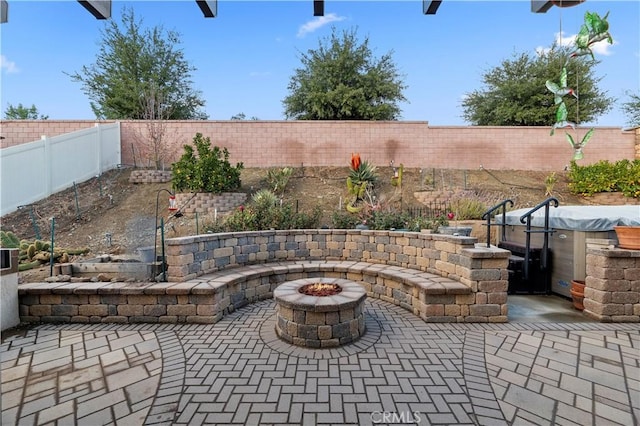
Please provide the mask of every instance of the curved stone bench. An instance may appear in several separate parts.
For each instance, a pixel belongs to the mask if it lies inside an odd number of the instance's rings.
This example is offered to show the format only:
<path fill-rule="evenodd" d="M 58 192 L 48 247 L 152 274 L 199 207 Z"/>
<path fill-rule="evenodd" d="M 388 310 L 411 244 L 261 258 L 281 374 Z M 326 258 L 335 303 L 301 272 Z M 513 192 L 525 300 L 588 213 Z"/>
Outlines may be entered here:
<path fill-rule="evenodd" d="M 272 297 L 273 291 L 281 282 L 297 279 L 319 277 L 344 278 L 360 283 L 369 295 L 398 305 L 431 322 L 507 322 L 507 275 L 508 251 L 476 244 L 476 238 L 378 231 L 311 230 L 307 231 L 272 231 L 208 235 L 169 240 L 167 259 L 172 283 L 46 283 L 24 284 L 19 286 L 21 317 L 23 321 L 119 322 L 189 322 L 212 323 L 221 319 L 224 314 L 252 302 Z M 176 268 L 184 272 L 193 271 L 187 280 L 175 280 Z"/>
<path fill-rule="evenodd" d="M 37 283 L 20 285 L 19 292 L 21 300 L 22 319 L 26 321 L 61 322 L 177 322 L 215 323 L 228 313 L 249 303 L 273 297 L 274 289 L 284 282 L 297 279 L 326 277 L 347 279 L 361 284 L 369 296 L 396 304 L 431 322 L 499 321 L 502 314 L 500 306 L 475 305 L 471 289 L 459 282 L 432 274 L 408 269 L 361 262 L 327 261 L 278 262 L 221 270 L 188 282 L 176 283 Z"/>

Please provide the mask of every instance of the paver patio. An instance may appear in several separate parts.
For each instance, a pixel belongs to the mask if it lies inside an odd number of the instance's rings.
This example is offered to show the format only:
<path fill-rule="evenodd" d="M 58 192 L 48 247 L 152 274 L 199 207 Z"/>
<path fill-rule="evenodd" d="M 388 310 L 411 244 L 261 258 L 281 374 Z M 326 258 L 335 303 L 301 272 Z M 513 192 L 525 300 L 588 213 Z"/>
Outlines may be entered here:
<path fill-rule="evenodd" d="M 119 424 L 123 425 L 274 424 L 457 424 L 480 425 L 523 424 L 630 425 L 640 423 L 640 327 L 636 324 L 570 323 L 448 324 L 426 323 L 405 310 L 381 300 L 366 300 L 366 333 L 359 341 L 339 348 L 318 350 L 296 347 L 279 340 L 274 332 L 274 300 L 267 300 L 244 307 L 212 325 L 182 324 L 89 324 L 41 325 L 5 339 L 0 347 L 2 382 L 2 425 L 23 424 Z"/>

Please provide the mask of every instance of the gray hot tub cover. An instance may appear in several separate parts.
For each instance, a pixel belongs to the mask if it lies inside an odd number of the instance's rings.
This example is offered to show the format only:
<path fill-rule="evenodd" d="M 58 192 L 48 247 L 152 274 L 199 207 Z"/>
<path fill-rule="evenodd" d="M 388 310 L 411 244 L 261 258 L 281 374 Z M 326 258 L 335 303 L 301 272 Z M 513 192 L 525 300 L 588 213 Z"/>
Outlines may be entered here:
<path fill-rule="evenodd" d="M 626 205 L 618 206 L 560 206 L 556 208 L 552 207 L 549 208 L 549 227 L 556 229 L 561 229 L 583 231 L 609 231 L 614 229 L 613 227 L 618 225 L 629 226 L 640 226 L 640 206 Z M 519 218 L 530 211 L 530 207 L 507 212 L 506 217 L 506 224 L 513 225 L 523 226 Z M 544 207 L 533 213 L 531 223 L 533 227 L 544 227 Z M 502 216 L 500 214 L 495 217 L 497 223 L 502 223 Z"/>

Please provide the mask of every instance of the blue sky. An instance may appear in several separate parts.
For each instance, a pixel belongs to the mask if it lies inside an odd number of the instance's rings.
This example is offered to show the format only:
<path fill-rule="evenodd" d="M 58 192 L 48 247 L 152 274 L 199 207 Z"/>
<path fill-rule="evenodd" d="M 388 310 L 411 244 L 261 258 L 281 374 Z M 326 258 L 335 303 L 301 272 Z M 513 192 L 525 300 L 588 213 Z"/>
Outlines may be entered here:
<path fill-rule="evenodd" d="M 616 43 L 598 51 L 596 74 L 602 77 L 601 87 L 618 100 L 612 111 L 592 124 L 604 126 L 622 126 L 626 123 L 619 104 L 627 99 L 625 91 L 640 92 L 640 2 L 633 0 L 588 1 L 573 8 L 553 8 L 545 14 L 531 14 L 529 0 L 507 1 L 478 1 L 444 0 L 435 16 L 422 15 L 422 0 L 394 1 L 325 1 L 325 17 L 314 17 L 312 1 L 219 1 L 217 18 L 204 18 L 194 0 L 176 1 L 114 1 L 112 18 L 119 22 L 123 5 L 131 6 L 146 27 L 160 25 L 180 33 L 186 59 L 197 68 L 193 75 L 194 87 L 202 92 L 210 119 L 226 120 L 239 113 L 265 120 L 283 120 L 282 100 L 288 94 L 287 86 L 295 68 L 300 66 L 300 53 L 318 47 L 319 40 L 328 36 L 333 25 L 339 30 L 356 28 L 360 38 L 367 36 L 376 58 L 393 50 L 393 58 L 408 87 L 405 92 L 408 103 L 401 104 L 402 120 L 426 120 L 432 125 L 463 125 L 461 102 L 465 94 L 481 87 L 481 74 L 514 54 L 549 47 L 561 31 L 565 42 L 579 30 L 586 10 L 603 15 L 610 10 L 610 30 Z M 40 113 L 52 119 L 95 119 L 79 83 L 72 82 L 65 72 L 72 73 L 95 61 L 104 21 L 98 21 L 76 1 L 37 1 L 9 0 L 9 22 L 0 26 L 0 51 L 1 59 L 0 102 L 3 117 L 8 104 L 36 105 Z"/>

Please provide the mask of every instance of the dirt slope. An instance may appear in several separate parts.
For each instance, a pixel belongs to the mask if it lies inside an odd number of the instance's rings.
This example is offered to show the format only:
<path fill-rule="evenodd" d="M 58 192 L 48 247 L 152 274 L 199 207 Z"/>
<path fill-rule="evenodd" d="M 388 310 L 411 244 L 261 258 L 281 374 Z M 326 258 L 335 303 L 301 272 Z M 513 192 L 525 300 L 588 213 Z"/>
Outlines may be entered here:
<path fill-rule="evenodd" d="M 131 184 L 128 180 L 131 169 L 119 169 L 105 174 L 3 217 L 1 225 L 3 230 L 11 230 L 21 239 L 34 240 L 37 234 L 44 240 L 51 241 L 51 217 L 55 218 L 55 246 L 67 248 L 90 248 L 89 257 L 105 254 L 135 255 L 137 247 L 152 246 L 155 238 L 156 202 L 158 200 L 158 225 L 161 216 L 167 219 L 166 238 L 195 234 L 196 230 L 201 231 L 203 224 L 214 219 L 209 217 L 195 217 L 169 218 L 167 194 L 163 189 L 170 189 L 170 184 Z M 533 206 L 546 198 L 544 184 L 545 172 L 411 169 L 405 170 L 401 193 L 389 184 L 393 171 L 388 167 L 378 169 L 380 180 L 378 187 L 381 199 L 393 197 L 396 205 L 404 207 L 421 205 L 420 201 L 441 199 L 451 196 L 459 197 L 468 196 L 482 199 L 489 205 L 507 198 L 514 199 L 517 208 Z M 331 227 L 331 214 L 341 205 L 341 197 L 347 196 L 345 181 L 348 171 L 347 167 L 310 167 L 296 170 L 283 195 L 283 201 L 297 203 L 300 210 L 310 210 L 318 204 L 324 212 L 322 224 Z M 260 189 L 268 187 L 266 180 L 267 169 L 243 169 L 241 190 L 249 195 Z M 563 204 L 585 204 L 584 200 L 569 193 L 565 174 L 560 173 L 553 194 Z M 48 275 L 48 267 L 20 273 L 23 281 L 39 280 Z"/>

